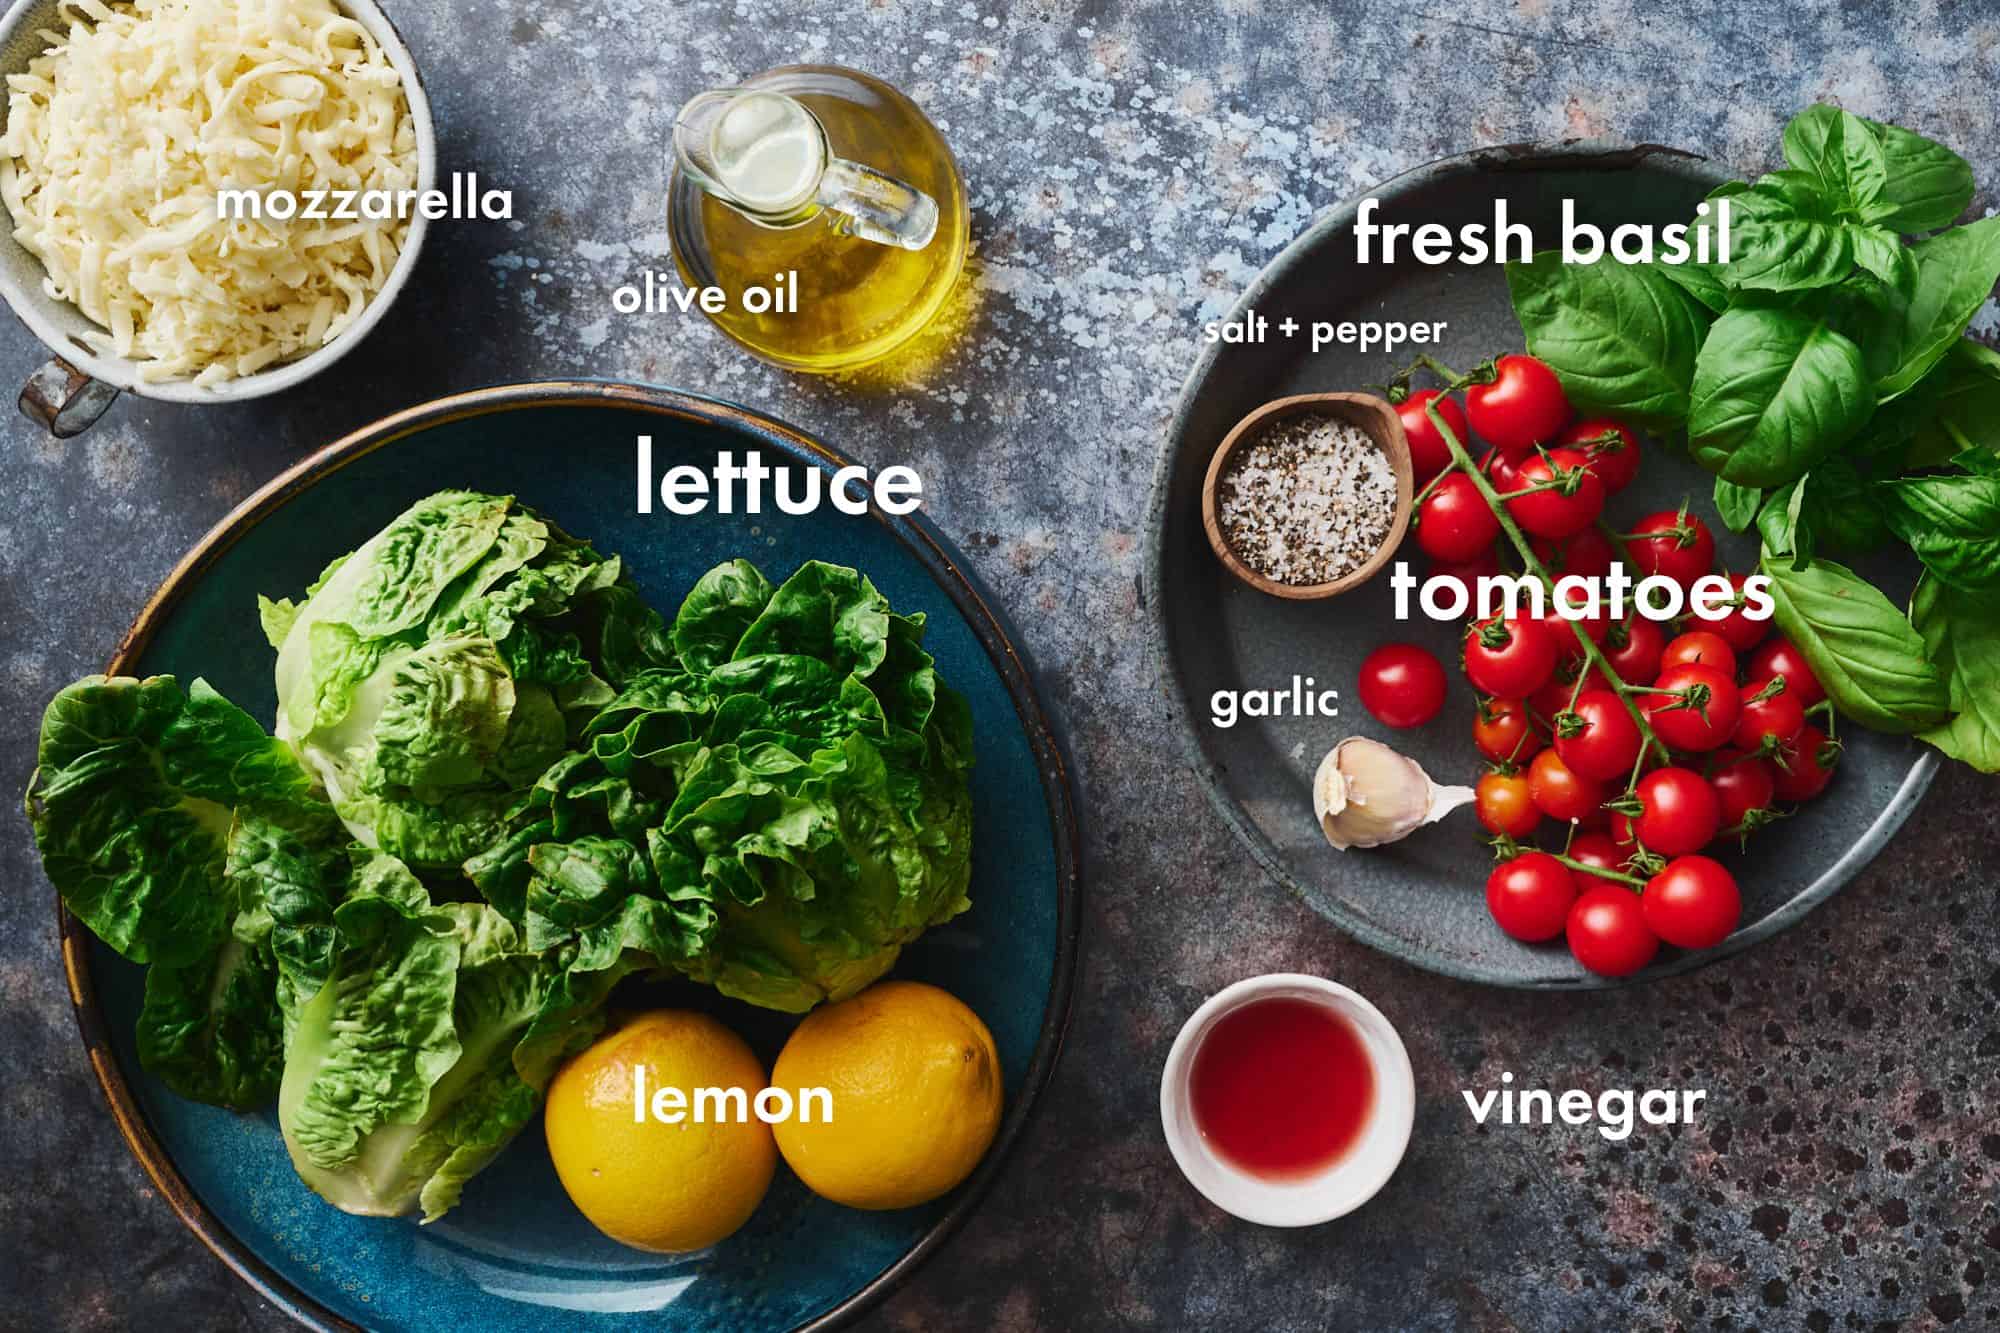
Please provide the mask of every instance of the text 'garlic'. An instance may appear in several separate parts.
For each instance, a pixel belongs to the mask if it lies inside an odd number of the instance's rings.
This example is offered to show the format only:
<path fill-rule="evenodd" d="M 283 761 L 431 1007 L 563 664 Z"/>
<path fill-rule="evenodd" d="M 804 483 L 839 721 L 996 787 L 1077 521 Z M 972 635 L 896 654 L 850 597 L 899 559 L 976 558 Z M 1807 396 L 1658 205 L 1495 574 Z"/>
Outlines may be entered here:
<path fill-rule="evenodd" d="M 1447 812 L 1475 799 L 1471 787 L 1436 785 L 1417 762 L 1377 741 L 1361 736 L 1340 741 L 1323 759 L 1313 781 L 1314 812 L 1327 839 L 1334 848 L 1373 847 L 1400 840 L 1419 827 L 1442 818 Z"/>

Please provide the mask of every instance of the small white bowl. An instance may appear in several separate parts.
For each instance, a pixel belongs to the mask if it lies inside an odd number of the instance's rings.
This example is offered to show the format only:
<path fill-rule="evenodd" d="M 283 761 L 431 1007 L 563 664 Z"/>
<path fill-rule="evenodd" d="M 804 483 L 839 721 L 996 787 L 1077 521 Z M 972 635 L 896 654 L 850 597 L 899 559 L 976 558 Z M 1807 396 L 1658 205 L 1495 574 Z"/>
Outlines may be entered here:
<path fill-rule="evenodd" d="M 1391 1177 L 1404 1155 L 1413 1126 L 1415 1103 L 1414 1077 L 1407 1053 L 1395 1028 L 1375 1006 L 1346 986 L 1309 975 L 1280 973 L 1249 978 L 1225 988 L 1197 1009 L 1181 1030 L 1168 1055 L 1161 1083 L 1161 1119 L 1170 1151 L 1185 1176 L 1210 1202 L 1242 1220 L 1273 1227 L 1310 1226 L 1342 1217 L 1370 1200 Z M 1281 997 L 1302 999 L 1327 1007 L 1350 1021 L 1362 1038 L 1375 1075 L 1375 1107 L 1359 1141 L 1336 1165 L 1296 1180 L 1276 1181 L 1249 1174 L 1220 1157 L 1208 1144 L 1197 1127 L 1191 1103 L 1190 1078 L 1196 1052 L 1223 1015 L 1253 1002 Z"/>
<path fill-rule="evenodd" d="M 288 389 L 316 375 L 352 350 L 375 326 L 402 291 L 416 262 L 428 227 L 427 219 L 414 209 L 400 253 L 381 290 L 374 294 L 351 326 L 330 342 L 306 355 L 205 388 L 187 379 L 142 383 L 136 361 L 93 351 L 80 334 L 101 330 L 73 304 L 50 297 L 41 286 L 45 272 L 40 262 L 14 239 L 12 219 L 0 205 L 0 297 L 57 358 L 31 375 L 21 397 L 21 409 L 62 438 L 82 432 L 122 390 L 143 398 L 202 405 L 241 401 Z M 432 113 L 415 62 L 406 44 L 375 0 L 336 0 L 338 7 L 367 30 L 401 78 L 416 138 L 418 192 L 435 188 L 438 174 L 437 145 Z M 58 0 L 16 0 L 0 19 L 0 74 L 21 73 L 47 46 L 40 29 L 62 30 Z"/>

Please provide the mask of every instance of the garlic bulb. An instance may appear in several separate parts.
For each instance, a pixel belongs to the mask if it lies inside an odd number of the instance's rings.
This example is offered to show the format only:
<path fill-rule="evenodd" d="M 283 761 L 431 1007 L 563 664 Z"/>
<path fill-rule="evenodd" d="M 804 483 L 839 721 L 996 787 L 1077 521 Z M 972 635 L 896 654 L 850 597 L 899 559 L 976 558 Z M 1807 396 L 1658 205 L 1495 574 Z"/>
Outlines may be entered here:
<path fill-rule="evenodd" d="M 1400 840 L 1419 827 L 1437 820 L 1452 810 L 1475 799 L 1471 787 L 1437 785 L 1417 762 L 1379 742 L 1365 737 L 1349 737 L 1330 750 L 1318 768 L 1313 783 L 1314 811 L 1326 838 L 1334 848 L 1373 847 Z"/>

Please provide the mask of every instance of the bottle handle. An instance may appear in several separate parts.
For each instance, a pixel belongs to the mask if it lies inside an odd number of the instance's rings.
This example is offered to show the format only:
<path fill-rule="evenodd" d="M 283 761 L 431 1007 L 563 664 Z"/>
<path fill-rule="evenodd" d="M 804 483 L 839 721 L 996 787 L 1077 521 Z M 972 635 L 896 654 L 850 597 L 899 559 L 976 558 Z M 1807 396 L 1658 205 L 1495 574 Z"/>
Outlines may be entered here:
<path fill-rule="evenodd" d="M 837 228 L 871 242 L 915 251 L 924 249 L 935 236 L 939 218 L 938 205 L 930 196 L 901 180 L 852 161 L 830 157 L 818 188 L 816 199 L 821 206 L 836 214 Z"/>

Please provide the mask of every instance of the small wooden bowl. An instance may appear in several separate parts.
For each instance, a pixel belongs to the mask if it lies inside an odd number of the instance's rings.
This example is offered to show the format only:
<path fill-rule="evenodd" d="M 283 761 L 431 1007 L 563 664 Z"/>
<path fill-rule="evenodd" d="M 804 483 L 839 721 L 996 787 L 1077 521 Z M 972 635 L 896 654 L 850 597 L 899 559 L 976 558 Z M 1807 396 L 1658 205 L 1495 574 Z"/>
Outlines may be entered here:
<path fill-rule="evenodd" d="M 1333 597 L 1367 581 L 1380 570 L 1401 543 L 1410 522 L 1414 485 L 1408 439 L 1395 409 L 1384 399 L 1373 394 L 1337 392 L 1290 396 L 1268 402 L 1244 417 L 1220 443 L 1206 472 L 1201 494 L 1203 522 L 1211 547 L 1227 569 L 1242 581 L 1261 592 L 1291 600 L 1314 600 Z M 1336 417 L 1361 429 L 1387 457 L 1396 479 L 1397 497 L 1394 515 L 1384 541 L 1373 555 L 1337 580 L 1311 585 L 1290 584 L 1271 579 L 1250 566 L 1232 550 L 1221 526 L 1218 496 L 1220 479 L 1236 449 L 1274 421 L 1290 416 L 1310 414 Z"/>

